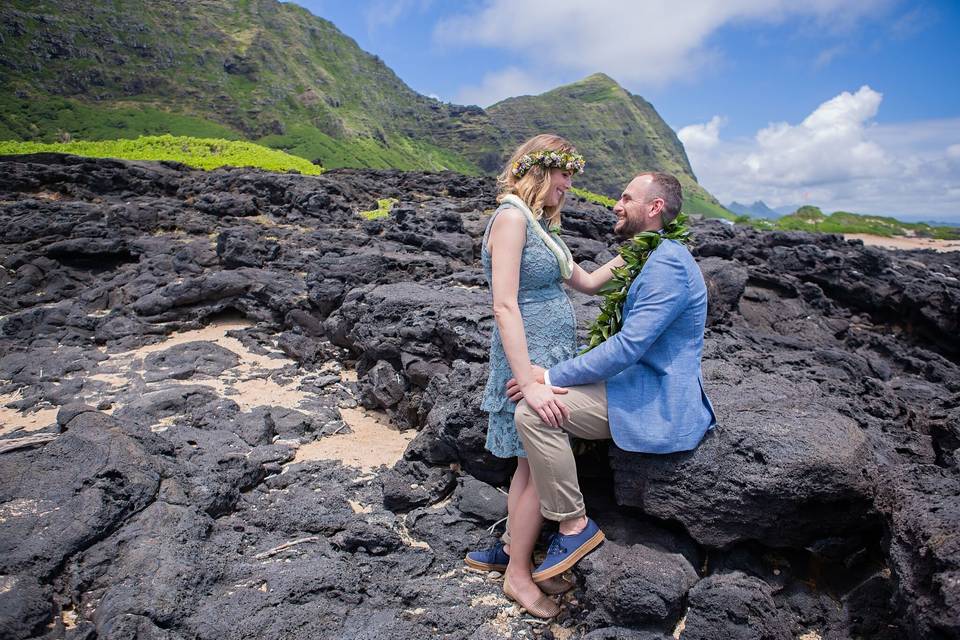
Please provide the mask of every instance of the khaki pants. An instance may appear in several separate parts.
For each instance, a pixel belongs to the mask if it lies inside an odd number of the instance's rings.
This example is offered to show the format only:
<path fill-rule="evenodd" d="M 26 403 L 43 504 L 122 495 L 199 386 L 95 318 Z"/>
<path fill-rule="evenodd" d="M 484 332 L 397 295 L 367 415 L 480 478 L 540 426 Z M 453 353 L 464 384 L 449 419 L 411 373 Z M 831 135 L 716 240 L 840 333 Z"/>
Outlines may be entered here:
<path fill-rule="evenodd" d="M 569 434 L 586 440 L 611 439 L 607 410 L 605 382 L 599 382 L 594 384 L 569 387 L 569 393 L 557 396 L 570 409 L 570 416 L 561 429 L 547 425 L 523 400 L 516 406 L 515 423 L 527 454 L 533 480 L 539 493 L 542 515 L 548 520 L 561 521 L 585 515 L 585 507 L 579 485 L 574 457 L 569 438 Z"/>

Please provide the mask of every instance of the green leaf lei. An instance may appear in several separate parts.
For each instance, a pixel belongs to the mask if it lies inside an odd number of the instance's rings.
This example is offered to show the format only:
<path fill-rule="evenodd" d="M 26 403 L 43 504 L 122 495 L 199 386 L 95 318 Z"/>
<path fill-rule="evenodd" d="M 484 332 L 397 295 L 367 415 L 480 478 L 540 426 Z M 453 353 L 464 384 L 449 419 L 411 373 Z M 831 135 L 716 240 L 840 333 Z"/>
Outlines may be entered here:
<path fill-rule="evenodd" d="M 640 232 L 632 238 L 618 251 L 626 263 L 623 267 L 613 268 L 613 278 L 599 290 L 603 298 L 600 313 L 589 329 L 589 344 L 583 352 L 589 351 L 622 329 L 623 307 L 629 288 L 642 269 L 649 256 L 665 239 L 676 240 L 688 246 L 690 229 L 686 226 L 687 216 L 681 212 L 675 220 L 668 224 L 661 232 L 651 231 Z"/>

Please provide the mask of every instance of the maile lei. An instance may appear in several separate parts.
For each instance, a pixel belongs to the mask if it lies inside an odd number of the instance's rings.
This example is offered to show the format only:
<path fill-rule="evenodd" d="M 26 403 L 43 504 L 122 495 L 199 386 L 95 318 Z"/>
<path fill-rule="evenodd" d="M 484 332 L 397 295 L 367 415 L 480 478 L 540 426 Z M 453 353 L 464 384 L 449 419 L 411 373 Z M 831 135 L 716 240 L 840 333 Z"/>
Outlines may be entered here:
<path fill-rule="evenodd" d="M 689 229 L 686 225 L 687 216 L 681 213 L 660 232 L 648 231 L 641 232 L 632 237 L 619 251 L 626 264 L 622 267 L 614 268 L 612 279 L 599 291 L 603 298 L 598 316 L 589 329 L 589 342 L 584 352 L 598 346 L 621 329 L 623 318 L 623 308 L 629 288 L 642 269 L 650 254 L 666 239 L 675 240 L 687 245 L 689 241 Z"/>

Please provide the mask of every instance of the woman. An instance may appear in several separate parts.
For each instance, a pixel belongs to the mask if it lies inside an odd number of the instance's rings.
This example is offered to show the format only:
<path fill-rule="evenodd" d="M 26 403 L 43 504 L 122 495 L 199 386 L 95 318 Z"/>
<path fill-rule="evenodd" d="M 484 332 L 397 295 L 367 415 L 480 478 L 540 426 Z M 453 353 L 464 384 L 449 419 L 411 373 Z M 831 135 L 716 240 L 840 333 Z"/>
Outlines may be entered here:
<path fill-rule="evenodd" d="M 489 222 L 482 243 L 482 262 L 492 291 L 495 327 L 491 337 L 490 372 L 481 407 L 490 414 L 486 446 L 496 457 L 518 457 L 508 496 L 507 532 L 500 543 L 488 550 L 472 552 L 465 558 L 468 566 L 489 570 L 505 570 L 504 593 L 534 615 L 548 619 L 560 612 L 557 604 L 544 593 L 559 594 L 572 586 L 561 578 L 538 585 L 532 581 L 532 552 L 542 524 L 538 495 L 514 421 L 515 404 L 506 396 L 506 382 L 515 377 L 528 404 L 549 424 L 559 427 L 568 411 L 553 389 L 535 381 L 534 366 L 548 367 L 576 355 L 576 322 L 571 304 L 561 285 L 563 281 L 578 291 L 594 294 L 611 278 L 613 268 L 624 265 L 619 256 L 590 274 L 574 263 L 565 244 L 551 229 L 559 229 L 561 209 L 574 172 L 581 172 L 585 162 L 570 143 L 557 135 L 541 134 L 523 143 L 514 153 L 498 179 L 500 205 Z"/>

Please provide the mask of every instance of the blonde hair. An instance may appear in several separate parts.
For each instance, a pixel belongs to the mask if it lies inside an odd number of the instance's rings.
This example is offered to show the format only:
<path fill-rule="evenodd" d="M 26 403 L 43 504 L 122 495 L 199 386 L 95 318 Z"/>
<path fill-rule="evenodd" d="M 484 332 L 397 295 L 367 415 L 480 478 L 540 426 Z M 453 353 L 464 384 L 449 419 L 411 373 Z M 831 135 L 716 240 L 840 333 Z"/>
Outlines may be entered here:
<path fill-rule="evenodd" d="M 560 224 L 560 213 L 566 197 L 562 197 L 555 206 L 543 206 L 550 187 L 550 169 L 537 165 L 532 166 L 521 178 L 515 177 L 512 170 L 515 163 L 528 153 L 544 150 L 571 153 L 576 153 L 575 147 L 565 139 L 553 134 L 541 134 L 531 138 L 522 144 L 515 150 L 497 179 L 498 189 L 498 202 L 502 201 L 503 196 L 512 194 L 517 196 L 526 203 L 537 219 L 545 217 L 551 226 Z"/>

